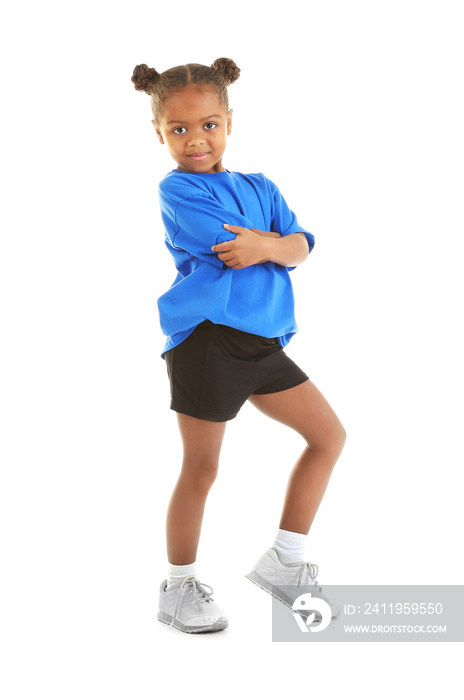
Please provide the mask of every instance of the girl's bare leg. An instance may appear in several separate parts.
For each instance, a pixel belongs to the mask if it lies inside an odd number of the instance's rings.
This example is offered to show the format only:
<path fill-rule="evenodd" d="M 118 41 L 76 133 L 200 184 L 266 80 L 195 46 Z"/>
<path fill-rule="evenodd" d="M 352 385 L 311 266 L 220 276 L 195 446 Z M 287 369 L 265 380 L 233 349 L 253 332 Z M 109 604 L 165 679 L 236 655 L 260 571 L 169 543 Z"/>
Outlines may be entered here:
<path fill-rule="evenodd" d="M 170 501 L 167 514 L 167 549 L 168 561 L 175 565 L 186 565 L 196 561 L 197 551 L 206 499 L 210 489 L 217 475 L 219 458 L 221 448 L 227 422 L 217 422 L 202 420 L 178 413 L 177 417 L 183 443 L 184 454 L 181 472 Z"/>
<path fill-rule="evenodd" d="M 304 534 L 308 533 L 327 486 L 333 468 L 343 448 L 346 437 L 345 430 L 329 404 L 312 382 L 309 380 L 297 386 L 277 393 L 250 396 L 249 401 L 265 414 L 297 431 L 306 441 L 306 446 L 291 472 L 288 484 L 279 528 Z"/>

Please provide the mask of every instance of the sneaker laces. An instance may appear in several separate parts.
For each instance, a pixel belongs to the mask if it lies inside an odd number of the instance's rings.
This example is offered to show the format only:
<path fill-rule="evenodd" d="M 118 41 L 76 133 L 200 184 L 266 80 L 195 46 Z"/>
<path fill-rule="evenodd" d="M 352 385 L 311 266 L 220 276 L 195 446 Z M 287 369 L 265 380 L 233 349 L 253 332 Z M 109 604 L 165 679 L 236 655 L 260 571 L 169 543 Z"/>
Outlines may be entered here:
<path fill-rule="evenodd" d="M 184 598 L 187 592 L 190 592 L 196 606 L 200 615 L 202 614 L 201 603 L 208 602 L 213 602 L 212 595 L 214 590 L 209 585 L 202 583 L 194 576 L 187 576 L 182 580 L 178 590 L 178 598 L 174 613 L 170 625 L 173 626 L 175 620 Z M 209 589 L 209 593 L 205 588 Z"/>
<path fill-rule="evenodd" d="M 308 562 L 304 562 L 300 568 L 298 577 L 297 590 L 299 595 L 300 585 L 303 581 L 307 581 L 308 575 L 312 583 L 320 593 L 322 589 L 318 584 L 316 579 L 319 570 L 318 565 Z"/>

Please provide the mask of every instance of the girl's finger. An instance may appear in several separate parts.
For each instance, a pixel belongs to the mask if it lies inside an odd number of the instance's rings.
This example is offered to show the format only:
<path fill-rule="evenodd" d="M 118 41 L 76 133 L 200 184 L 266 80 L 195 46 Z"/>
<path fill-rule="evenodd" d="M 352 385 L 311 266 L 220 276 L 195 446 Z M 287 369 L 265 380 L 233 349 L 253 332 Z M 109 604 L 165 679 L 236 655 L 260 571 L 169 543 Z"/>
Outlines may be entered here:
<path fill-rule="evenodd" d="M 235 225 L 223 224 L 224 227 L 230 230 L 232 230 L 232 232 L 240 232 L 246 230 L 248 230 L 243 227 L 242 227 Z"/>

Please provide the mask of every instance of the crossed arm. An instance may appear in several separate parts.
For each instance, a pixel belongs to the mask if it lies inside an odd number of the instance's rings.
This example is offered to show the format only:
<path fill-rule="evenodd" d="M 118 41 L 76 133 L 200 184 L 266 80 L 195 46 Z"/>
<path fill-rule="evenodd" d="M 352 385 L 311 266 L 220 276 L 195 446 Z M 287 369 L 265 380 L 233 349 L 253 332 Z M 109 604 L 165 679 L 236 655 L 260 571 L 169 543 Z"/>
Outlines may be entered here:
<path fill-rule="evenodd" d="M 262 231 L 252 228 L 250 229 L 238 226 L 224 224 L 225 229 L 237 235 L 234 240 L 215 245 L 211 248 L 226 265 L 235 269 L 239 269 L 256 264 L 268 262 L 274 262 L 284 266 L 295 266 L 301 264 L 309 256 L 309 247 L 304 233 L 295 233 L 282 237 L 280 233 Z"/>

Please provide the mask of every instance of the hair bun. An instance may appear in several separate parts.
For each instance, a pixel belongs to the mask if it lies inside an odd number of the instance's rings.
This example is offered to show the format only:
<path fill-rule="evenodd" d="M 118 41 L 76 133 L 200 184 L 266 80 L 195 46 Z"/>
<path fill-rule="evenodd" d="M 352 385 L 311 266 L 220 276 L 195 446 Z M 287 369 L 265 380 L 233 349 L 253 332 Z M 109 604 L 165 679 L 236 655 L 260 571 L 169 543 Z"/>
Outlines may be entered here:
<path fill-rule="evenodd" d="M 234 83 L 239 77 L 241 71 L 233 60 L 229 58 L 221 57 L 223 58 L 216 59 L 210 67 L 214 69 L 221 73 L 227 85 Z"/>
<path fill-rule="evenodd" d="M 146 63 L 135 66 L 131 80 L 134 84 L 135 89 L 141 91 L 151 94 L 153 86 L 157 83 L 161 76 L 154 68 L 149 68 Z"/>

